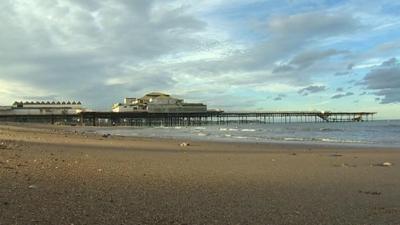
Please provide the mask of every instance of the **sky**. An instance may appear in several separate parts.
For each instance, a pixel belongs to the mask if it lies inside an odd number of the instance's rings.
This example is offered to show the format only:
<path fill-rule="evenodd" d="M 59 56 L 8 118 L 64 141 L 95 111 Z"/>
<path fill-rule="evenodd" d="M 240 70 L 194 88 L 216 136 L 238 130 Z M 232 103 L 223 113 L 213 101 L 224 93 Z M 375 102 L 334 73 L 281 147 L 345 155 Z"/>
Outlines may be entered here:
<path fill-rule="evenodd" d="M 400 119 L 400 2 L 395 0 L 370 1 L 358 0 L 263 0 L 180 0 L 102 0 L 1 0 L 0 5 L 0 95 L 0 105 L 9 105 L 16 101 L 59 100 L 82 101 L 86 107 L 96 110 L 110 110 L 113 103 L 122 102 L 124 97 L 140 97 L 151 91 L 162 91 L 190 102 L 205 102 L 208 107 L 228 111 L 289 111 L 310 110 L 337 111 L 367 111 L 378 112 L 378 117 L 384 119 Z"/>

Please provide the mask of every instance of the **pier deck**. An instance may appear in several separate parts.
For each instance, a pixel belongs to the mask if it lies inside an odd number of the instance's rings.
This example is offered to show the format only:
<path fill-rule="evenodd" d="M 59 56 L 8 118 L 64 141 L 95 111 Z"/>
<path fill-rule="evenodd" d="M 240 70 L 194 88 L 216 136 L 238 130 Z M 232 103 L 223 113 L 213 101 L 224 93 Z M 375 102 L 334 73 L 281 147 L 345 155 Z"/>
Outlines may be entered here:
<path fill-rule="evenodd" d="M 124 112 L 120 113 L 110 112 L 84 112 L 74 115 L 0 115 L 0 121 L 19 122 L 35 122 L 40 123 L 63 124 L 94 126 L 185 126 L 198 125 L 217 124 L 240 123 L 291 123 L 296 122 L 307 123 L 330 122 L 355 122 L 372 121 L 376 112 L 337 112 L 293 111 L 271 112 L 231 112 L 209 111 L 198 113 L 159 113 L 137 112 Z"/>

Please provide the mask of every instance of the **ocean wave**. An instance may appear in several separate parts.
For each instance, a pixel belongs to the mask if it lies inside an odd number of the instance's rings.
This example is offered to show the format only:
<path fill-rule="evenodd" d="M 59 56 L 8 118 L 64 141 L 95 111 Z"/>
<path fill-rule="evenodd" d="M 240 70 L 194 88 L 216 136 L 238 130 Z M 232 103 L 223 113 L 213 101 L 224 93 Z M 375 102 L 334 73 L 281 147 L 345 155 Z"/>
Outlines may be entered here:
<path fill-rule="evenodd" d="M 250 137 L 240 136 L 235 136 L 232 138 L 241 139 L 247 139 Z"/>
<path fill-rule="evenodd" d="M 329 138 L 310 138 L 292 137 L 286 137 L 282 138 L 276 137 L 275 138 L 271 138 L 271 140 L 275 140 L 277 141 L 281 140 L 285 141 L 289 141 L 308 142 L 318 142 L 337 143 L 357 143 L 361 144 L 364 143 L 368 144 L 373 142 L 366 142 L 358 140 L 348 140 Z"/>
<path fill-rule="evenodd" d="M 365 142 L 357 140 L 348 140 L 336 139 L 326 138 L 322 138 L 318 140 L 324 142 L 339 143 L 368 143 L 366 142 Z"/>
<path fill-rule="evenodd" d="M 303 138 L 299 138 L 289 137 L 285 137 L 287 138 L 283 138 L 283 140 L 288 141 L 305 141 L 305 139 Z"/>
<path fill-rule="evenodd" d="M 241 129 L 241 131 L 246 132 L 254 132 L 257 130 L 253 129 Z"/>
<path fill-rule="evenodd" d="M 343 129 L 333 128 L 320 128 L 319 131 L 327 132 L 331 132 L 344 131 Z"/>

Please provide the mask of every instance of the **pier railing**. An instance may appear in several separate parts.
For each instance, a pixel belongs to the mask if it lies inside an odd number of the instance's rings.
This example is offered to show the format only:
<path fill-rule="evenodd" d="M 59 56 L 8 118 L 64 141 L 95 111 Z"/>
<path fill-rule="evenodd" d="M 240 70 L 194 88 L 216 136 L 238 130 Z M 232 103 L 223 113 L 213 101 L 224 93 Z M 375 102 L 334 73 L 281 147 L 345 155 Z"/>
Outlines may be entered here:
<path fill-rule="evenodd" d="M 260 112 L 229 112 L 209 111 L 198 113 L 159 113 L 137 112 L 124 112 L 120 113 L 108 112 L 84 112 L 72 115 L 0 115 L 0 121 L 17 122 L 29 122 L 59 124 L 74 125 L 97 126 L 182 126 L 218 124 L 243 123 L 292 123 L 296 122 L 301 123 L 341 122 L 357 122 L 372 121 L 376 112 L 320 112 L 310 111 Z"/>

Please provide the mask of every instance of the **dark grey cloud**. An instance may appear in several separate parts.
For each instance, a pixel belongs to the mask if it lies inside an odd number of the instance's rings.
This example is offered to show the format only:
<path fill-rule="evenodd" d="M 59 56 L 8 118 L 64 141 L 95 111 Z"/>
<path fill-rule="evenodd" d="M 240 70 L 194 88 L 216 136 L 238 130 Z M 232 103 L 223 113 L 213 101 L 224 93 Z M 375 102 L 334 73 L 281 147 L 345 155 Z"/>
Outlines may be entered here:
<path fill-rule="evenodd" d="M 342 93 L 333 95 L 331 98 L 332 99 L 339 99 L 345 97 L 351 96 L 355 94 L 352 92 L 345 92 L 347 93 Z"/>
<path fill-rule="evenodd" d="M 318 12 L 310 12 L 306 13 L 287 16 L 277 17 L 269 22 L 269 30 L 280 34 L 286 37 L 296 37 L 294 36 L 303 37 L 318 36 L 322 37 L 340 34 L 346 32 L 350 32 L 360 28 L 360 23 L 351 14 L 341 13 L 332 13 L 322 11 Z"/>
<path fill-rule="evenodd" d="M 381 103 L 385 104 L 388 103 L 400 103 L 400 65 L 399 61 L 395 58 L 390 59 L 381 63 L 381 65 L 367 73 L 361 83 L 363 85 L 369 90 L 373 91 L 374 94 L 380 97 Z"/>
<path fill-rule="evenodd" d="M 333 75 L 337 76 L 341 76 L 348 75 L 351 73 L 347 71 L 343 71 L 345 72 L 337 72 Z"/>
<path fill-rule="evenodd" d="M 364 91 L 365 92 L 363 92 L 358 95 L 362 96 L 368 94 L 368 93 Z"/>
<path fill-rule="evenodd" d="M 396 58 L 392 58 L 386 61 L 382 62 L 381 67 L 393 67 L 398 65 L 399 63 L 397 59 Z"/>
<path fill-rule="evenodd" d="M 338 88 L 337 87 L 336 92 L 343 92 L 345 90 L 342 88 Z"/>
<path fill-rule="evenodd" d="M 309 86 L 305 88 L 299 90 L 298 93 L 304 96 L 306 96 L 310 94 L 321 92 L 325 91 L 327 89 L 326 86 L 322 85 L 312 85 L 310 86 Z"/>
<path fill-rule="evenodd" d="M 306 68 L 310 66 L 316 62 L 332 56 L 349 53 L 347 52 L 349 51 L 341 51 L 334 49 L 330 49 L 326 50 L 320 51 L 313 50 L 315 51 L 309 51 L 303 52 L 297 55 L 293 58 L 289 64 L 298 66 L 296 67 L 298 68 Z"/>
<path fill-rule="evenodd" d="M 347 70 L 352 70 L 355 65 L 354 63 L 350 63 L 349 65 L 348 63 Z"/>
<path fill-rule="evenodd" d="M 341 51 L 334 49 L 329 49 L 325 50 L 312 50 L 301 52 L 298 54 L 286 64 L 282 64 L 274 68 L 273 73 L 281 73 L 293 71 L 297 71 L 302 70 L 308 68 L 319 61 L 322 61 L 330 57 L 337 55 L 347 54 L 349 52 L 347 51 Z"/>
<path fill-rule="evenodd" d="M 291 65 L 286 65 L 285 64 L 277 66 L 273 69 L 273 73 L 283 73 L 290 72 L 296 69 L 295 67 Z"/>
<path fill-rule="evenodd" d="M 275 101 L 280 101 L 287 97 L 287 95 L 285 94 L 280 94 L 276 97 L 272 99 Z"/>

